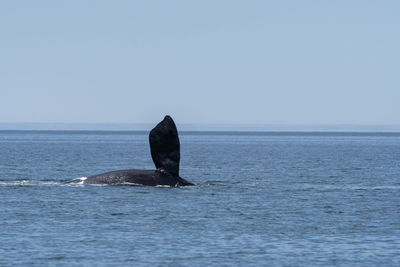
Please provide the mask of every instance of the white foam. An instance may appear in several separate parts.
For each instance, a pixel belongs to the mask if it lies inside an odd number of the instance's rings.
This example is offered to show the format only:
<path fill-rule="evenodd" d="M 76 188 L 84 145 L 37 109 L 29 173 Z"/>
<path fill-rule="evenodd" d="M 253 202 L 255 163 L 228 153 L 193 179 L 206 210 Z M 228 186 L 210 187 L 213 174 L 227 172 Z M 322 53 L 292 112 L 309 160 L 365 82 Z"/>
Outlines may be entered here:
<path fill-rule="evenodd" d="M 19 180 L 17 181 L 0 181 L 0 185 L 3 186 L 15 186 L 30 185 L 31 183 L 31 181 L 27 180 Z"/>
<path fill-rule="evenodd" d="M 86 177 L 82 177 L 74 179 L 74 182 L 79 185 L 83 185 L 85 180 L 88 178 Z"/>
<path fill-rule="evenodd" d="M 171 188 L 171 186 L 169 185 L 157 185 L 154 187 L 167 188 Z"/>
<path fill-rule="evenodd" d="M 141 184 L 128 182 L 125 182 L 121 183 L 121 185 L 125 185 L 136 186 L 144 186 Z"/>

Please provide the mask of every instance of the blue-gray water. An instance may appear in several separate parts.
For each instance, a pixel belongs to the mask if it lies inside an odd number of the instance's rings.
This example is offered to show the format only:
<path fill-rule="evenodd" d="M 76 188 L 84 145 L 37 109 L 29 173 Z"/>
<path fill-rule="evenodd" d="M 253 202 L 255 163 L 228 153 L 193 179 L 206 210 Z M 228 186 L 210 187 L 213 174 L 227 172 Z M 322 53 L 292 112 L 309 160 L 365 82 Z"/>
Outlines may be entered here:
<path fill-rule="evenodd" d="M 181 176 L 198 186 L 182 188 L 165 188 L 114 186 L 71 186 L 64 183 L 75 178 L 117 169 L 136 168 L 153 169 L 146 132 L 134 132 L 0 131 L 0 266 L 30 265 L 89 266 L 120 265 L 220 266 L 243 265 L 284 265 L 399 266 L 400 260 L 400 134 L 304 133 L 181 133 Z"/>

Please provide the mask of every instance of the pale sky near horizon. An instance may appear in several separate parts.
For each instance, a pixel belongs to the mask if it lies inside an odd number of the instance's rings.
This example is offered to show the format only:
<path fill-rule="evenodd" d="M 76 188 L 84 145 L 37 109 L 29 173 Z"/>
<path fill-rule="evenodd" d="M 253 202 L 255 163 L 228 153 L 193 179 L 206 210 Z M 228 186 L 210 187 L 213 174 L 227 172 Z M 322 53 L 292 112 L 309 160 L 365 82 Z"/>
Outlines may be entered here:
<path fill-rule="evenodd" d="M 305 124 L 400 124 L 400 15 L 400 1 L 182 1 L 0 1 L 0 122 L 125 123 L 139 123 L 158 122 L 166 113 L 181 123 Z"/>

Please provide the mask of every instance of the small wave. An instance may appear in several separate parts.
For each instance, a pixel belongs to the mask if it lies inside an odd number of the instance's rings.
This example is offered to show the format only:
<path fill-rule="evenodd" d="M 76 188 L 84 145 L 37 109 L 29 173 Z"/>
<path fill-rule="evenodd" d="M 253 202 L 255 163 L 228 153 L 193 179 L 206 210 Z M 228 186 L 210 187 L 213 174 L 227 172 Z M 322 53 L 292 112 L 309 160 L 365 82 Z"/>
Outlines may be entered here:
<path fill-rule="evenodd" d="M 398 190 L 400 189 L 400 185 L 388 185 L 374 186 L 370 186 L 364 185 L 366 186 L 360 185 L 321 185 L 305 184 L 301 184 L 303 185 L 293 189 L 296 190 L 300 189 L 303 190 L 329 190 L 338 191 L 345 190 L 349 191 L 366 190 Z"/>
<path fill-rule="evenodd" d="M 49 181 L 31 180 L 17 180 L 15 181 L 0 181 L 0 186 L 48 186 L 59 185 L 62 183 L 58 181 Z"/>

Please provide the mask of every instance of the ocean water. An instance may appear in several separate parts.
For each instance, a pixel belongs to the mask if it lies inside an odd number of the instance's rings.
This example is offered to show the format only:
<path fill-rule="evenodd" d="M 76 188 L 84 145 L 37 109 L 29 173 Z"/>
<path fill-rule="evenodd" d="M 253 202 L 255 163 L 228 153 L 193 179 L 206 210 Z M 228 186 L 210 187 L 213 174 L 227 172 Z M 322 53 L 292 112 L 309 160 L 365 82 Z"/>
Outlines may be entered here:
<path fill-rule="evenodd" d="M 181 177 L 196 183 L 195 187 L 167 188 L 153 187 L 72 185 L 65 183 L 73 179 L 112 170 L 131 168 L 154 169 L 149 149 L 147 132 L 41 131 L 0 131 L 0 266 L 154 266 L 400 266 L 400 133 L 255 133 L 181 132 Z"/>

